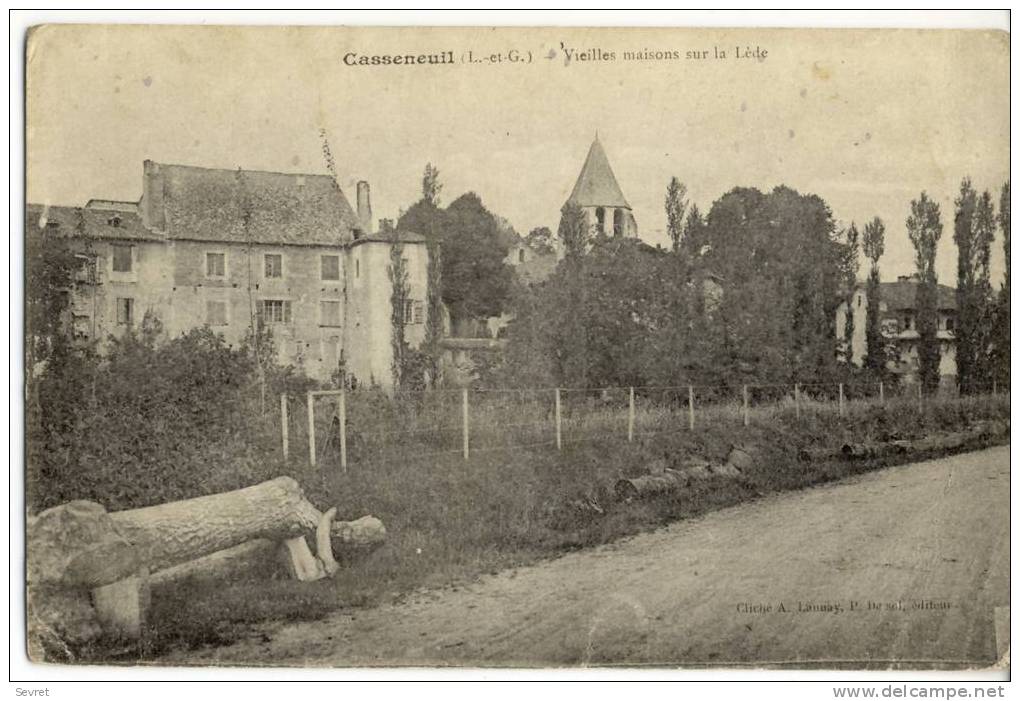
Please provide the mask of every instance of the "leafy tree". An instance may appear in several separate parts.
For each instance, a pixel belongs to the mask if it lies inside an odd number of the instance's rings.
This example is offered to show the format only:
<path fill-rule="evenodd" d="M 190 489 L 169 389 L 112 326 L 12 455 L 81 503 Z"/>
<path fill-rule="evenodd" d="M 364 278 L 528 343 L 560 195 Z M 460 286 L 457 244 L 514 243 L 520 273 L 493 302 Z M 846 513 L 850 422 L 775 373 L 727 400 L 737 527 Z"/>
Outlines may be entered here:
<path fill-rule="evenodd" d="M 706 245 L 706 223 L 697 205 L 692 203 L 684 225 L 684 231 L 681 240 L 681 246 L 688 254 L 689 258 L 696 259 L 701 255 L 703 247 Z"/>
<path fill-rule="evenodd" d="M 504 310 L 513 278 L 512 270 L 505 262 L 508 251 L 500 239 L 496 218 L 484 206 L 477 194 L 469 192 L 457 198 L 444 210 L 442 218 L 443 244 L 443 298 L 454 318 L 483 318 L 499 315 Z"/>
<path fill-rule="evenodd" d="M 825 202 L 814 195 L 803 195 L 782 185 L 767 195 L 753 188 L 735 188 L 716 201 L 709 212 L 704 239 L 704 264 L 727 282 L 716 318 L 722 325 L 721 362 L 735 368 L 738 373 L 763 381 L 767 378 L 777 382 L 832 380 L 836 375 L 835 312 L 840 300 L 840 267 L 844 246 L 837 240 L 831 212 Z"/>
<path fill-rule="evenodd" d="M 922 191 L 920 198 L 911 202 L 911 213 L 906 222 L 908 234 L 915 251 L 915 260 L 919 281 L 916 300 L 918 335 L 918 354 L 920 379 L 923 389 L 931 394 L 938 390 L 939 380 L 940 347 L 937 336 L 938 316 L 938 284 L 935 266 L 937 247 L 942 231 L 939 206 Z"/>
<path fill-rule="evenodd" d="M 453 322 L 500 315 L 506 306 L 513 278 L 512 269 L 504 263 L 508 250 L 502 239 L 496 217 L 486 209 L 478 196 L 470 192 L 460 196 L 444 209 L 437 206 L 439 190 L 438 171 L 429 164 L 423 179 L 423 197 L 402 214 L 397 225 L 398 231 L 420 233 L 429 241 L 430 259 L 440 262 L 430 275 L 432 282 L 441 284 L 441 301 L 447 306 Z M 438 300 L 432 300 L 429 318 L 440 319 Z"/>
<path fill-rule="evenodd" d="M 862 250 L 871 263 L 867 285 L 866 348 L 865 367 L 880 375 L 884 373 L 886 365 L 886 353 L 885 340 L 882 330 L 879 261 L 884 252 L 884 224 L 878 216 L 865 225 L 862 243 Z"/>
<path fill-rule="evenodd" d="M 678 251 L 684 231 L 685 214 L 688 204 L 686 196 L 687 192 L 686 185 L 681 182 L 674 175 L 669 182 L 667 186 L 665 200 L 665 207 L 667 218 L 667 231 L 671 240 L 673 251 Z"/>
<path fill-rule="evenodd" d="M 555 240 L 552 231 L 547 227 L 542 226 L 532 229 L 525 238 L 525 242 L 531 249 L 540 254 L 547 255 L 555 253 Z"/>
<path fill-rule="evenodd" d="M 591 238 L 587 219 L 583 210 L 575 204 L 567 203 L 561 208 L 561 215 L 557 235 L 563 246 L 567 258 L 579 258 L 585 254 Z"/>
<path fill-rule="evenodd" d="M 844 292 L 844 300 L 846 308 L 843 335 L 844 340 L 843 351 L 845 364 L 850 365 L 853 361 L 853 336 L 855 328 L 855 323 L 853 309 L 853 300 L 857 286 L 857 277 L 859 269 L 860 235 L 855 223 L 853 221 L 846 232 L 843 252 L 842 269 Z"/>
<path fill-rule="evenodd" d="M 438 207 L 440 203 L 440 194 L 442 189 L 442 185 L 439 180 L 439 169 L 428 162 L 425 167 L 422 182 L 422 200 L 434 207 Z"/>
<path fill-rule="evenodd" d="M 998 221 L 1003 239 L 1003 248 L 1005 256 L 1005 270 L 1003 282 L 998 293 L 992 342 L 992 356 L 994 379 L 1008 386 L 1010 378 L 1010 275 L 1010 184 L 1007 180 L 1001 189 Z"/>
<path fill-rule="evenodd" d="M 958 251 L 956 296 L 957 300 L 956 345 L 957 380 L 961 393 L 970 393 L 973 389 L 973 378 L 977 341 L 979 308 L 976 303 L 974 286 L 975 262 L 975 213 L 977 206 L 977 194 L 968 178 L 964 178 L 961 183 L 959 195 L 955 201 L 955 213 L 953 239 Z"/>

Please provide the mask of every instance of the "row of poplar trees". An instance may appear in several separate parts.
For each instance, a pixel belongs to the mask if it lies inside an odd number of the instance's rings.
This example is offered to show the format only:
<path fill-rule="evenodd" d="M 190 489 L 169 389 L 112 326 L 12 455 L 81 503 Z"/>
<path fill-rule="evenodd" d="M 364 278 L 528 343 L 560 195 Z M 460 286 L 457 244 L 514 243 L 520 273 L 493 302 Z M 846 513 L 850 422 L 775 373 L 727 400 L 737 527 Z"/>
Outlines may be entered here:
<path fill-rule="evenodd" d="M 953 239 L 958 251 L 956 297 L 957 315 L 955 331 L 958 390 L 964 394 L 987 391 L 997 383 L 1007 385 L 1009 381 L 1010 186 L 1008 182 L 1002 186 L 997 213 L 992 194 L 987 190 L 979 194 L 973 187 L 970 178 L 963 178 L 955 205 Z M 918 284 L 916 296 L 919 378 L 925 391 L 931 393 L 937 391 L 940 381 L 941 352 L 938 337 L 938 280 L 935 267 L 937 249 L 943 230 L 939 205 L 924 192 L 911 203 L 911 212 L 905 224 L 914 249 Z M 884 223 L 877 217 L 865 225 L 862 236 L 854 223 L 845 233 L 844 274 L 845 303 L 850 309 L 858 268 L 858 250 L 862 251 L 871 262 L 867 285 L 867 315 L 865 368 L 883 374 L 887 359 L 886 342 L 881 329 L 879 260 L 884 252 Z M 1005 255 L 1005 274 L 1000 287 L 996 292 L 990 274 L 991 253 L 997 227 L 1001 230 Z M 853 334 L 853 314 L 847 314 L 843 338 L 850 339 Z M 849 363 L 851 351 L 848 343 L 844 342 L 844 360 Z"/>

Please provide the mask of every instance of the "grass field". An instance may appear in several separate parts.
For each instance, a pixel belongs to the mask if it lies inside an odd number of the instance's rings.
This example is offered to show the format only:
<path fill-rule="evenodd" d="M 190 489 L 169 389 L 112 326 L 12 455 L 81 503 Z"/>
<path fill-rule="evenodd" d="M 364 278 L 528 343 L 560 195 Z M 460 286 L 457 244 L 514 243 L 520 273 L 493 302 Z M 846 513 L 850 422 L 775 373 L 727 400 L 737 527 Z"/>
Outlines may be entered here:
<path fill-rule="evenodd" d="M 291 471 L 304 485 L 310 499 L 320 507 L 337 504 L 343 518 L 374 514 L 386 523 L 389 541 L 375 552 L 344 563 L 336 578 L 307 584 L 284 579 L 237 581 L 211 587 L 187 582 L 153 601 L 143 658 L 156 656 L 170 648 L 226 644 L 242 636 L 261 635 L 260 623 L 317 619 L 335 610 L 397 600 L 416 589 L 456 585 L 478 575 L 534 562 L 566 551 L 606 542 L 777 491 L 802 488 L 891 464 L 878 461 L 797 462 L 799 449 L 895 436 L 908 438 L 965 427 L 978 420 L 1009 418 L 1009 395 L 927 400 L 923 407 L 908 399 L 846 401 L 842 415 L 835 403 L 801 400 L 799 410 L 787 398 L 751 411 L 745 427 L 741 403 L 720 404 L 698 410 L 695 431 L 688 430 L 685 412 L 656 406 L 635 411 L 634 441 L 627 441 L 627 420 L 616 406 L 608 406 L 564 415 L 562 449 L 556 450 L 554 431 L 543 421 L 538 435 L 509 424 L 506 415 L 492 409 L 487 428 L 480 407 L 471 428 L 481 436 L 488 427 L 523 443 L 500 448 L 481 443 L 466 461 L 454 439 L 445 449 L 421 440 L 392 439 L 386 459 L 374 461 L 366 450 L 342 473 L 334 460 L 323 460 L 316 469 L 294 467 Z M 693 455 L 721 462 L 734 444 L 753 447 L 758 460 L 741 481 L 714 477 L 663 497 L 625 503 L 614 501 L 611 489 L 618 478 L 642 475 L 654 460 L 675 464 Z M 602 513 L 578 504 L 597 502 Z M 109 651 L 97 650 L 93 653 L 109 660 Z"/>

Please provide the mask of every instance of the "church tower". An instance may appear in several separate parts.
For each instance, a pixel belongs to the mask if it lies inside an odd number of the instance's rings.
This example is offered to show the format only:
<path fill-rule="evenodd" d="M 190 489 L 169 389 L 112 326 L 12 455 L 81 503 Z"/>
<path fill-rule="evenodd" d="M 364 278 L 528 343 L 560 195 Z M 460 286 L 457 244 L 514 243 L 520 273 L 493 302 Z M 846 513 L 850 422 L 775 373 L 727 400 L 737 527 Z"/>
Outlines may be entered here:
<path fill-rule="evenodd" d="M 588 152 L 586 159 L 567 203 L 579 206 L 586 215 L 591 231 L 596 235 L 636 237 L 638 233 L 636 221 L 611 168 L 608 158 L 596 132 L 595 138 Z"/>

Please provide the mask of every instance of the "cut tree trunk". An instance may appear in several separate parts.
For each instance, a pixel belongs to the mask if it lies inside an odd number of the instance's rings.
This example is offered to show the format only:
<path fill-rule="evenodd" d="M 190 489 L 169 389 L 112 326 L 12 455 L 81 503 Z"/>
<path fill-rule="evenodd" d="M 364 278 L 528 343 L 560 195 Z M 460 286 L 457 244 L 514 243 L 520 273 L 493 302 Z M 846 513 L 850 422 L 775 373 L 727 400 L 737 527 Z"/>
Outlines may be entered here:
<path fill-rule="evenodd" d="M 323 514 L 306 500 L 298 483 L 290 477 L 280 477 L 245 489 L 133 510 L 110 513 L 119 530 L 138 548 L 141 561 L 154 572 L 256 539 L 285 541 L 315 533 Z M 372 517 L 365 517 L 353 522 L 333 522 L 330 527 L 330 539 L 336 544 L 363 542 L 369 544 L 385 539 L 385 529 L 380 521 Z"/>

